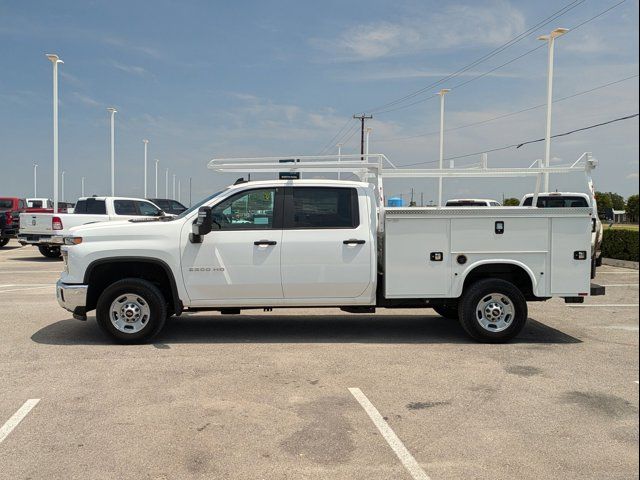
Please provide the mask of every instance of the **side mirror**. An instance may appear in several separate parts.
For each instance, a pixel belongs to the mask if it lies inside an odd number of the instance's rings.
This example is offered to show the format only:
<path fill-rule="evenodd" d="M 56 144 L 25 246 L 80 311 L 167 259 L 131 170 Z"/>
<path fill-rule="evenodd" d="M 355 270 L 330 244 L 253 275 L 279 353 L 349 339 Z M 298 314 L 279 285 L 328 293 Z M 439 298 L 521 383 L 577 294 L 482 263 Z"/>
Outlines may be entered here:
<path fill-rule="evenodd" d="M 192 225 L 192 232 L 190 235 L 190 239 L 191 243 L 202 243 L 202 236 L 206 235 L 211 232 L 212 228 L 212 211 L 211 207 L 204 206 L 199 208 L 198 213 L 198 217 Z"/>

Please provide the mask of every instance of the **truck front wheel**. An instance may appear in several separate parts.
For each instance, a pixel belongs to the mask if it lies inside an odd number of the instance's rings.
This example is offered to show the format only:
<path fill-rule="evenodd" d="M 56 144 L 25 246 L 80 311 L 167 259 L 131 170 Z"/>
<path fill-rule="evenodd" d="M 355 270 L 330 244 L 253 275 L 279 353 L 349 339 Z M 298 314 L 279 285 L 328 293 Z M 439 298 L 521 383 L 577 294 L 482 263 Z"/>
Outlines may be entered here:
<path fill-rule="evenodd" d="M 0 248 L 4 247 L 9 241 L 9 238 L 0 238 Z"/>
<path fill-rule="evenodd" d="M 60 247 L 54 246 L 43 245 L 39 245 L 38 248 L 40 253 L 44 256 L 48 258 L 60 258 L 61 256 L 61 251 Z"/>
<path fill-rule="evenodd" d="M 162 328 L 167 317 L 167 309 L 166 302 L 160 290 L 153 284 L 145 280 L 134 278 L 128 278 L 116 282 L 107 287 L 99 297 L 96 308 L 96 319 L 99 326 L 105 333 L 119 343 L 128 344 L 144 343 L 154 337 Z"/>
<path fill-rule="evenodd" d="M 524 326 L 528 317 L 528 309 L 525 297 L 515 285 L 507 281 L 498 279 L 485 279 L 477 282 L 470 286 L 464 294 L 459 305 L 459 313 L 460 323 L 468 334 L 477 341 L 489 343 L 503 343 L 517 336 Z"/>

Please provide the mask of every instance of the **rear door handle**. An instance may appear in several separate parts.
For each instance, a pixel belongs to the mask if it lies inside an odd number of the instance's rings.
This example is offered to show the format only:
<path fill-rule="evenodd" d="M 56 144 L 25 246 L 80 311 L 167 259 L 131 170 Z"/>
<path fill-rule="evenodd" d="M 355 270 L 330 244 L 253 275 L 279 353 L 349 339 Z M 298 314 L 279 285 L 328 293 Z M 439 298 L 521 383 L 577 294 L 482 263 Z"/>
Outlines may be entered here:
<path fill-rule="evenodd" d="M 347 240 L 345 240 L 344 239 L 343 244 L 347 245 L 364 244 L 365 244 L 365 240 L 351 239 Z"/>
<path fill-rule="evenodd" d="M 259 246 L 272 246 L 277 244 L 277 242 L 276 241 L 266 240 L 257 240 L 259 241 L 254 241 L 254 245 Z"/>

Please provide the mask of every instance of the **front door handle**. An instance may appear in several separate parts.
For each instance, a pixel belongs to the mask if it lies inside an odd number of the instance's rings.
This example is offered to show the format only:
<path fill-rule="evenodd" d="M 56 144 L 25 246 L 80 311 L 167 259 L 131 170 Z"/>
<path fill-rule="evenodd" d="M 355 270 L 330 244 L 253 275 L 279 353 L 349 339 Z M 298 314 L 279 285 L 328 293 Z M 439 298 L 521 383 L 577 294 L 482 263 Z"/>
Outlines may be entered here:
<path fill-rule="evenodd" d="M 259 246 L 272 246 L 277 244 L 277 242 L 276 241 L 266 240 L 257 240 L 259 241 L 254 241 L 254 245 Z"/>
<path fill-rule="evenodd" d="M 347 240 L 345 240 L 344 239 L 343 244 L 348 245 L 365 244 L 365 240 L 351 239 Z"/>

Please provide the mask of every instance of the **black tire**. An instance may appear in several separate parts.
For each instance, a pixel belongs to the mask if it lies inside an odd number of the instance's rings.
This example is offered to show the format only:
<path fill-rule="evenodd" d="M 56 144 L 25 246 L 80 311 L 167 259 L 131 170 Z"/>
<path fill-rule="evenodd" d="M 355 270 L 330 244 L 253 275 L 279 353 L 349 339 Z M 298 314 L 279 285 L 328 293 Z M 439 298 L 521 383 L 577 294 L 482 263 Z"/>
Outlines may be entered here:
<path fill-rule="evenodd" d="M 0 241 L 0 248 L 4 247 L 9 241 L 9 239 L 7 238 L 1 238 Z"/>
<path fill-rule="evenodd" d="M 456 304 L 446 304 L 442 305 L 432 306 L 432 309 L 438 314 L 444 318 L 452 320 L 458 320 L 459 316 L 458 305 Z"/>
<path fill-rule="evenodd" d="M 470 336 L 477 341 L 485 343 L 501 343 L 506 342 L 518 335 L 523 328 L 528 318 L 528 308 L 526 300 L 521 291 L 513 284 L 507 281 L 498 279 L 484 279 L 472 284 L 464 293 L 459 305 L 459 316 L 461 325 Z M 482 302 L 487 301 L 486 308 L 490 309 L 491 299 L 492 294 L 497 294 L 501 303 L 505 302 L 506 309 L 511 309 L 511 314 L 499 318 L 498 322 L 493 323 L 484 316 L 485 310 L 479 308 Z M 501 325 L 506 325 L 504 329 L 493 331 L 494 328 L 499 329 Z M 486 327 L 481 324 L 490 323 Z"/>
<path fill-rule="evenodd" d="M 60 247 L 56 246 L 40 245 L 38 247 L 40 253 L 44 256 L 48 258 L 52 258 L 57 259 L 61 258 L 61 251 Z"/>
<path fill-rule="evenodd" d="M 145 343 L 157 335 L 164 325 L 168 315 L 166 300 L 160 290 L 153 284 L 145 280 L 134 278 L 128 278 L 113 283 L 103 291 L 98 300 L 96 310 L 96 320 L 102 331 L 117 342 L 124 344 L 132 344 Z M 125 297 L 130 293 L 149 308 L 148 318 L 139 331 L 129 332 L 119 330 L 111 320 L 111 305 L 121 297 Z"/>

